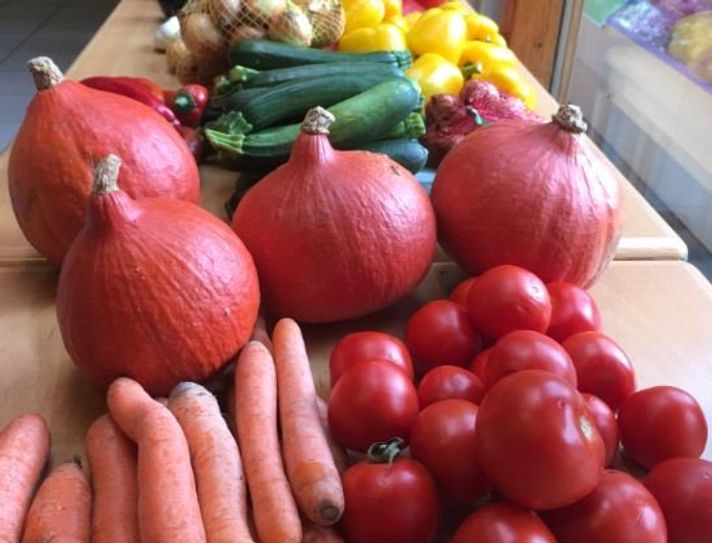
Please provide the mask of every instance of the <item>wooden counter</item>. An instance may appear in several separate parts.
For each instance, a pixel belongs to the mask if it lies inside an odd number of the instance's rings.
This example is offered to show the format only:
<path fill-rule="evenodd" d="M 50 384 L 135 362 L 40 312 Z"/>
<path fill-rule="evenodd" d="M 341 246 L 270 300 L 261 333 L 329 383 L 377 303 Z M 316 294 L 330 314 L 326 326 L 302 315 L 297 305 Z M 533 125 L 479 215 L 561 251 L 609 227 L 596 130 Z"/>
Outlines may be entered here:
<path fill-rule="evenodd" d="M 77 79 L 92 75 L 127 75 L 148 76 L 167 88 L 177 87 L 176 79 L 167 73 L 164 56 L 152 50 L 152 36 L 160 20 L 159 6 L 155 0 L 122 0 L 114 11 L 68 71 L 67 76 Z M 617 171 L 624 197 L 624 226 L 616 257 L 622 260 L 641 259 L 664 260 L 685 259 L 687 255 L 686 245 L 654 210 Z M 26 262 L 42 263 L 42 259 L 27 242 L 17 226 L 9 201 L 6 172 L 8 151 L 0 156 L 0 264 Z M 223 204 L 231 193 L 235 174 L 215 167 L 201 167 L 203 192 L 202 199 L 204 207 L 224 217 Z M 546 116 L 556 109 L 556 102 L 529 73 L 524 70 L 539 94 L 538 111 Z"/>
<path fill-rule="evenodd" d="M 682 262 L 614 262 L 592 292 L 601 308 L 605 332 L 619 342 L 634 362 L 640 388 L 661 384 L 672 384 L 687 390 L 700 401 L 708 419 L 712 422 L 712 324 L 712 287 L 693 266 Z M 105 409 L 102 394 L 79 374 L 65 352 L 57 326 L 54 304 L 57 273 L 46 266 L 0 266 L 0 356 L 4 362 L 0 367 L 0 380 L 3 390 L 0 400 L 0 425 L 4 425 L 9 419 L 27 411 L 38 411 L 48 419 L 53 435 L 53 461 L 60 461 L 83 452 L 83 437 L 88 424 Z M 425 301 L 444 296 L 463 275 L 453 264 L 439 262 L 412 295 L 391 309 L 365 319 L 332 325 L 308 326 L 305 331 L 315 377 L 322 395 L 327 396 L 328 380 L 328 355 L 334 342 L 345 333 L 361 329 L 378 329 L 401 335 L 405 319 Z M 712 459 L 712 439 L 705 450 L 705 458 Z"/>

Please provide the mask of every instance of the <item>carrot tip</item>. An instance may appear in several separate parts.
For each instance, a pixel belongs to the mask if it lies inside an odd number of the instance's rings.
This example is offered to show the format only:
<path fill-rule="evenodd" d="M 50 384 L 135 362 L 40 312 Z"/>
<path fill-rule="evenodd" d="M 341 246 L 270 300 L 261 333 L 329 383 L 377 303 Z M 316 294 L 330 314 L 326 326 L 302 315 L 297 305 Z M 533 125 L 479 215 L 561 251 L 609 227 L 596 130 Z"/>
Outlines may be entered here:
<path fill-rule="evenodd" d="M 325 523 L 332 524 L 338 521 L 343 513 L 342 509 L 330 504 L 325 504 L 320 507 L 319 512 L 319 516 Z"/>
<path fill-rule="evenodd" d="M 203 388 L 196 383 L 188 381 L 184 381 L 186 382 L 181 382 L 176 385 L 171 392 L 170 395 L 171 398 L 185 393 L 195 388 Z"/>

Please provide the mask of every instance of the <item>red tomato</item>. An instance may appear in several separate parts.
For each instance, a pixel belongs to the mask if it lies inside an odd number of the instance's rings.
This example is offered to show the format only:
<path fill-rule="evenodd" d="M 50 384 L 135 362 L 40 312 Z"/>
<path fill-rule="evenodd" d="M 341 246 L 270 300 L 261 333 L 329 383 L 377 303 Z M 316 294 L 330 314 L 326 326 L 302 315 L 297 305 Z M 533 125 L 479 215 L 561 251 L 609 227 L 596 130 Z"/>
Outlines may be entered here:
<path fill-rule="evenodd" d="M 357 363 L 370 360 L 387 360 L 402 368 L 412 380 L 414 374 L 410 355 L 404 343 L 399 339 L 386 333 L 371 331 L 350 333 L 339 340 L 334 347 L 329 358 L 329 363 L 332 389 L 344 372 Z"/>
<path fill-rule="evenodd" d="M 447 399 L 460 399 L 479 404 L 484 394 L 484 386 L 481 380 L 471 372 L 457 366 L 444 365 L 434 368 L 424 375 L 419 384 L 417 390 L 420 408 L 422 409 L 435 402 Z"/>
<path fill-rule="evenodd" d="M 627 454 L 643 466 L 649 468 L 664 460 L 675 457 L 699 457 L 705 449 L 708 431 L 704 413 L 695 399 L 686 392 L 678 388 L 670 386 L 657 386 L 636 392 L 623 403 L 618 414 L 618 419 L 621 435 L 621 442 Z"/>
<path fill-rule="evenodd" d="M 485 386 L 489 388 L 502 378 L 512 373 L 527 369 L 540 369 L 556 374 L 568 382 L 575 388 L 577 384 L 576 370 L 569 356 L 564 348 L 551 338 L 541 333 L 528 330 L 519 330 L 507 334 L 499 339 L 490 353 L 485 370 Z"/>
<path fill-rule="evenodd" d="M 551 300 L 552 310 L 550 323 L 546 333 L 555 340 L 561 342 L 573 334 L 588 331 L 597 331 L 601 329 L 601 322 L 599 310 L 593 298 L 581 287 L 569 283 L 559 282 L 546 284 Z"/>
<path fill-rule="evenodd" d="M 456 303 L 449 300 L 435 300 L 423 306 L 411 316 L 406 325 L 405 334 L 406 343 L 412 354 L 418 368 L 423 372 L 439 365 L 447 364 L 465 366 L 479 351 L 481 347 L 481 339 L 470 323 L 465 308 Z"/>
<path fill-rule="evenodd" d="M 349 543 L 430 543 L 433 539 L 438 525 L 439 509 L 437 488 L 431 476 L 421 463 L 413 459 L 400 457 L 391 463 L 376 463 L 362 461 L 348 468 L 344 473 L 342 479 L 345 501 L 344 512 L 339 524 L 342 534 Z"/>
<path fill-rule="evenodd" d="M 531 510 L 522 508 L 513 504 L 504 503 L 492 503 L 481 507 L 464 520 L 458 529 L 450 543 L 557 543 L 550 531 L 541 519 Z"/>
<path fill-rule="evenodd" d="M 520 267 L 509 265 L 502 265 L 490 269 L 483 273 L 472 286 L 468 295 L 467 306 L 471 321 L 475 327 L 487 336 L 498 338 L 509 332 L 517 330 L 532 330 L 544 333 L 549 325 L 551 314 L 551 300 L 544 284 L 536 275 Z"/>
<path fill-rule="evenodd" d="M 367 361 L 356 365 L 343 374 L 332 391 L 329 399 L 328 412 L 329 427 L 336 442 L 343 447 L 358 451 L 365 452 L 372 443 L 386 440 L 396 436 L 407 440 L 410 434 L 410 430 L 419 410 L 418 399 L 415 387 L 405 373 L 389 362 L 381 361 Z"/>
<path fill-rule="evenodd" d="M 510 375 L 497 382 L 486 394 L 480 406 L 476 430 L 478 458 L 486 474 L 501 493 L 515 503 L 533 509 L 549 509 L 570 504 L 582 498 L 596 487 L 603 468 L 604 456 L 604 444 L 581 395 L 568 383 L 552 373 L 541 370 L 524 370 Z"/>
<path fill-rule="evenodd" d="M 618 451 L 620 435 L 616 416 L 605 402 L 596 396 L 586 393 L 581 393 L 587 404 L 588 410 L 597 427 L 605 445 L 605 457 L 604 466 L 611 466 Z"/>
<path fill-rule="evenodd" d="M 471 286 L 478 277 L 474 276 L 462 281 L 454 288 L 450 294 L 449 299 L 463 306 L 467 306 L 467 299 Z"/>
<path fill-rule="evenodd" d="M 593 492 L 578 502 L 565 508 L 541 513 L 544 519 L 559 543 L 667 543 L 667 534 L 665 522 L 661 509 L 655 499 L 643 485 L 631 476 L 625 473 L 613 470 L 605 470 L 598 485 Z"/>
<path fill-rule="evenodd" d="M 475 357 L 470 366 L 470 371 L 476 375 L 484 384 L 486 369 L 486 365 L 490 354 L 493 348 L 491 347 L 482 351 Z"/>
<path fill-rule="evenodd" d="M 474 403 L 458 399 L 448 399 L 431 404 L 420 412 L 412 428 L 410 443 L 412 457 L 423 463 L 443 490 L 446 496 L 454 502 L 463 503 L 472 503 L 491 490 L 491 484 L 483 473 L 476 459 L 475 430 L 478 408 Z"/>
<path fill-rule="evenodd" d="M 656 465 L 643 481 L 645 485 L 659 503 L 667 524 L 669 543 L 709 543 L 712 539 L 712 463 L 706 460 L 690 458 L 677 458 L 664 461 Z"/>
<path fill-rule="evenodd" d="M 604 400 L 614 412 L 618 410 L 623 401 L 635 391 L 635 375 L 632 364 L 620 346 L 604 334 L 595 331 L 575 334 L 566 339 L 562 344 L 570 356 L 576 369 L 578 380 L 578 387 L 580 391 L 590 393 Z"/>

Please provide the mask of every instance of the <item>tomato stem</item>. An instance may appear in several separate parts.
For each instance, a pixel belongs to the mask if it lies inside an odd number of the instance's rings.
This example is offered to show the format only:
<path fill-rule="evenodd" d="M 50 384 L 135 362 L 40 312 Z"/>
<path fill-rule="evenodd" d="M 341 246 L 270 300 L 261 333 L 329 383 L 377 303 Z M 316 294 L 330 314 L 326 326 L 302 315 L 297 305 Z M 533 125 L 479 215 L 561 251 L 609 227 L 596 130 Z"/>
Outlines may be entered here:
<path fill-rule="evenodd" d="M 367 458 L 370 463 L 385 463 L 392 464 L 395 460 L 405 448 L 406 444 L 405 440 L 399 437 L 395 437 L 386 442 L 377 442 L 372 444 L 367 451 Z"/>

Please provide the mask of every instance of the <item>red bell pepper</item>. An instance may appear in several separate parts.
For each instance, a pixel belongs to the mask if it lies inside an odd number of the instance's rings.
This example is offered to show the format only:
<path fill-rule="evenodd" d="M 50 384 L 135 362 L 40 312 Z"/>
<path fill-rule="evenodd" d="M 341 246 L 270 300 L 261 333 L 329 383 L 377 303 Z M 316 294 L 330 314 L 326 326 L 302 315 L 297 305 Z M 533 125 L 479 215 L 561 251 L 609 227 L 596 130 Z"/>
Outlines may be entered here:
<path fill-rule="evenodd" d="M 181 123 L 187 126 L 194 127 L 199 126 L 204 111 L 207 105 L 209 97 L 209 91 L 206 87 L 196 84 L 192 84 L 181 87 L 175 94 L 170 104 L 172 109 Z"/>
<path fill-rule="evenodd" d="M 180 127 L 180 123 L 171 109 L 160 99 L 156 97 L 153 93 L 148 91 L 144 85 L 131 80 L 132 78 L 104 76 L 99 76 L 82 79 L 81 83 L 86 86 L 95 89 L 125 96 L 139 102 L 153 109 L 162 116 L 177 129 Z"/>

